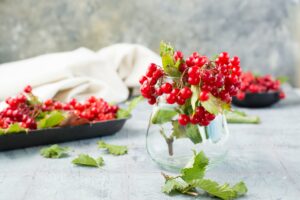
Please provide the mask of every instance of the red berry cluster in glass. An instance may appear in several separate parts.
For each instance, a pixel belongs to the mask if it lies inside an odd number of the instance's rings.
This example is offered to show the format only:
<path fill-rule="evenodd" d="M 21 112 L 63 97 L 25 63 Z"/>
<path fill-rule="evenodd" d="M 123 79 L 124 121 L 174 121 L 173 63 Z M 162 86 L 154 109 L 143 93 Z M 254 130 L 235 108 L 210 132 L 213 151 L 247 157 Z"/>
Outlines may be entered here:
<path fill-rule="evenodd" d="M 285 94 L 280 87 L 280 81 L 275 79 L 275 78 L 270 75 L 259 76 L 255 76 L 252 72 L 246 72 L 241 75 L 241 86 L 240 90 L 237 94 L 236 96 L 239 100 L 243 100 L 245 97 L 246 93 L 258 93 L 275 92 L 279 92 L 279 96 L 281 99 L 285 98 Z"/>
<path fill-rule="evenodd" d="M 88 119 L 90 122 L 97 121 L 102 121 L 115 119 L 119 107 L 115 105 L 111 105 L 101 98 L 97 98 L 93 96 L 89 97 L 83 104 L 74 99 L 67 103 L 64 103 L 50 99 L 43 102 L 38 101 L 37 97 L 32 94 L 32 90 L 31 86 L 26 86 L 24 89 L 24 93 L 21 93 L 15 97 L 10 97 L 6 99 L 7 107 L 0 111 L 0 128 L 4 129 L 10 127 L 8 126 L 15 123 L 19 123 L 21 127 L 29 129 L 37 129 L 37 122 L 41 114 L 47 112 L 57 110 L 68 113 L 71 112 L 75 114 L 80 118 Z"/>
<path fill-rule="evenodd" d="M 162 98 L 169 104 L 177 104 L 182 107 L 186 106 L 192 102 L 190 100 L 193 94 L 192 89 L 193 86 L 199 88 L 200 92 L 198 97 L 199 103 L 196 107 L 193 112 L 187 111 L 179 114 L 178 121 L 181 125 L 186 125 L 190 123 L 194 124 L 198 124 L 202 126 L 207 126 L 215 117 L 215 115 L 208 112 L 201 104 L 201 103 L 209 100 L 211 96 L 212 96 L 226 103 L 231 103 L 232 97 L 236 95 L 240 87 L 240 81 L 241 71 L 239 58 L 235 56 L 231 58 L 227 52 L 220 53 L 214 61 L 207 57 L 196 52 L 185 60 L 182 51 L 175 51 L 173 55 L 174 63 L 180 63 L 177 69 L 180 75 L 177 77 L 168 77 L 168 73 L 159 66 L 155 64 L 150 64 L 146 73 L 140 80 L 141 87 L 140 90 L 143 96 L 148 99 L 149 104 L 153 105 L 158 102 L 158 97 Z"/>

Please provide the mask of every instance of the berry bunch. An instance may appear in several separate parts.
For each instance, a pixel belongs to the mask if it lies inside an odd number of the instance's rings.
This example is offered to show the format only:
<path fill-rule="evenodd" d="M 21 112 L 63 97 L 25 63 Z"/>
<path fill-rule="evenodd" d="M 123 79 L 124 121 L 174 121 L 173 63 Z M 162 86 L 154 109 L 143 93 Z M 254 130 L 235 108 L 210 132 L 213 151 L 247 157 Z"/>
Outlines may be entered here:
<path fill-rule="evenodd" d="M 140 89 L 142 95 L 148 99 L 149 104 L 153 105 L 158 102 L 159 99 L 164 99 L 167 104 L 177 104 L 180 112 L 179 111 L 178 123 L 183 126 L 189 124 L 198 124 L 202 126 L 207 126 L 215 117 L 217 113 L 208 111 L 205 102 L 210 101 L 226 104 L 231 104 L 232 96 L 236 95 L 240 87 L 240 78 L 241 74 L 240 61 L 237 56 L 230 58 L 228 53 L 224 52 L 218 55 L 216 59 L 212 60 L 207 57 L 196 52 L 185 60 L 182 51 L 173 51 L 169 45 L 164 48 L 166 52 L 161 52 L 163 63 L 162 67 L 152 63 L 149 66 L 145 76 L 140 79 L 141 88 Z M 196 102 L 191 101 L 192 96 L 196 96 Z M 168 60 L 163 60 L 167 57 Z M 195 106 L 191 104 L 195 103 Z"/>
<path fill-rule="evenodd" d="M 40 119 L 45 113 L 57 110 L 67 113 L 74 113 L 77 117 L 86 119 L 91 122 L 98 121 L 112 120 L 116 118 L 116 114 L 119 109 L 119 107 L 115 105 L 111 105 L 105 101 L 101 98 L 97 98 L 93 96 L 89 97 L 83 104 L 74 99 L 67 103 L 64 103 L 50 99 L 43 102 L 40 102 L 37 97 L 32 94 L 32 90 L 31 86 L 25 86 L 23 93 L 21 93 L 15 97 L 10 97 L 6 99 L 7 107 L 0 111 L 0 128 L 4 129 L 8 128 L 11 124 L 18 123 L 22 127 L 28 129 L 37 129 L 37 124 Z"/>
<path fill-rule="evenodd" d="M 240 90 L 237 94 L 236 96 L 239 100 L 243 100 L 245 98 L 245 94 L 248 93 L 258 93 L 275 92 L 279 91 L 279 96 L 281 99 L 285 98 L 285 93 L 281 90 L 280 85 L 280 81 L 275 79 L 270 75 L 260 76 L 256 76 L 252 73 L 250 72 L 246 72 L 241 75 L 241 81 L 242 81 Z"/>

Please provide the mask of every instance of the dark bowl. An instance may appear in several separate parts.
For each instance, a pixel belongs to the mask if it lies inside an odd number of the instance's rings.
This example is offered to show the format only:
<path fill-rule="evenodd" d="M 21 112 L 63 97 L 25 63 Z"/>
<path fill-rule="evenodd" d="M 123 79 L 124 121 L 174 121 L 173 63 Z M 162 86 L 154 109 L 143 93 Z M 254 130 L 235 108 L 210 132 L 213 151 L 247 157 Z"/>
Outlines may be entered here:
<path fill-rule="evenodd" d="M 232 102 L 235 105 L 240 107 L 257 108 L 268 107 L 276 103 L 280 100 L 279 96 L 279 92 L 267 92 L 263 93 L 246 93 L 245 98 L 242 100 L 240 100 L 235 97 L 233 97 Z"/>
<path fill-rule="evenodd" d="M 13 133 L 5 135 L 0 135 L 0 151 L 10 150 L 35 146 L 66 142 L 71 141 L 111 135 L 119 131 L 123 126 L 128 118 L 124 118 L 122 119 L 118 119 L 98 122 L 81 125 L 76 126 L 56 127 L 47 129 L 33 130 L 26 132 Z"/>

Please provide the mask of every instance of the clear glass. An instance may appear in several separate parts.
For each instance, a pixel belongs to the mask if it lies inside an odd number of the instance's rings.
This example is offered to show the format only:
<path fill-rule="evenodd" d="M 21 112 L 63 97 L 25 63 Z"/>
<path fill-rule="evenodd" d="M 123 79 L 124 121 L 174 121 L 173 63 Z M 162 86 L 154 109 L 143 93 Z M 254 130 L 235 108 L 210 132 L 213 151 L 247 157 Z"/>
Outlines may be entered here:
<path fill-rule="evenodd" d="M 154 161 L 164 169 L 171 171 L 177 171 L 181 168 L 185 166 L 193 156 L 193 150 L 196 150 L 197 152 L 202 151 L 211 159 L 210 166 L 213 166 L 224 159 L 228 153 L 228 149 L 225 144 L 226 141 L 229 135 L 226 119 L 224 115 L 219 115 L 206 127 L 197 126 L 201 135 L 202 142 L 195 144 L 187 137 L 175 139 L 177 138 L 171 136 L 173 128 L 172 123 L 168 122 L 161 124 L 152 124 L 150 119 L 149 122 L 146 138 L 146 144 L 148 153 L 152 159 Z M 158 109 L 164 107 L 170 107 L 170 105 L 162 102 L 159 102 L 154 108 L 154 110 L 151 115 Z"/>

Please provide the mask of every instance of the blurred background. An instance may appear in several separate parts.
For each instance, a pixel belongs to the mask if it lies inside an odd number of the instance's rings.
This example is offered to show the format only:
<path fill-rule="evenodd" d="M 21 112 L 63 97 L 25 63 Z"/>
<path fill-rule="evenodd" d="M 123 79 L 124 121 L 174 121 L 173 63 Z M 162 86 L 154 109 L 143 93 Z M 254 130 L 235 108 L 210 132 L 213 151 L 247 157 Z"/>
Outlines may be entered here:
<path fill-rule="evenodd" d="M 241 59 L 241 64 L 244 70 L 250 69 L 257 73 L 269 73 L 277 76 L 282 75 L 288 76 L 293 86 L 300 86 L 299 54 L 298 45 L 300 41 L 299 2 L 295 0 L 243 0 L 228 0 L 224 1 L 216 0 L 191 0 L 187 1 L 177 0 L 154 0 L 150 1 L 142 0 L 87 0 L 83 1 L 65 0 L 55 1 L 39 0 L 0 0 L 0 63 L 15 61 L 47 53 L 72 50 L 82 46 L 95 50 L 116 43 L 138 43 L 158 52 L 159 42 L 163 40 L 170 42 L 178 49 L 182 50 L 187 55 L 195 51 L 212 56 L 226 50 L 232 55 L 238 55 Z"/>

